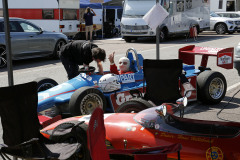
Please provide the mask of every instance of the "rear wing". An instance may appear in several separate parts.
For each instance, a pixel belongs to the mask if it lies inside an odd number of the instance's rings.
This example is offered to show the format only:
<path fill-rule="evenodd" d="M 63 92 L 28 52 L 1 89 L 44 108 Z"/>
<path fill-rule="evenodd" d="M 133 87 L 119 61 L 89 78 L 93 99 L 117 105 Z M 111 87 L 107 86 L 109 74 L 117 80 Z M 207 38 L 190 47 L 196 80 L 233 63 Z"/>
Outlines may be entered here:
<path fill-rule="evenodd" d="M 227 69 L 233 69 L 233 61 L 234 49 L 233 47 L 229 48 L 217 48 L 203 47 L 199 47 L 194 45 L 190 45 L 179 49 L 179 59 L 183 59 L 183 63 L 190 65 L 195 65 L 195 55 L 202 55 L 201 66 L 203 67 L 207 67 L 208 59 L 209 56 L 216 56 L 217 58 L 217 66 Z"/>

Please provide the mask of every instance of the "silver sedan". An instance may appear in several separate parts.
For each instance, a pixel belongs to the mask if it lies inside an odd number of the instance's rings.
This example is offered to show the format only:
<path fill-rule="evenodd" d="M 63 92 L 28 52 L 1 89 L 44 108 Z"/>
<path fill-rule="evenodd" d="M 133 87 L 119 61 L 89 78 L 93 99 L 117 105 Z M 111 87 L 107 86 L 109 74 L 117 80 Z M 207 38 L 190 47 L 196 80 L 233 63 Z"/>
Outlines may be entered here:
<path fill-rule="evenodd" d="M 30 22 L 24 19 L 18 18 L 10 18 L 9 20 L 10 34 L 11 41 L 12 57 L 13 60 L 17 60 L 24 59 L 40 57 L 57 58 L 58 58 L 59 53 L 61 46 L 65 45 L 68 41 L 67 36 L 61 33 L 55 32 L 50 32 L 42 30 L 41 28 Z M 0 21 L 0 68 L 2 68 L 6 66 L 7 65 L 6 54 L 5 31 L 4 33 L 4 20 L 1 16 Z"/>

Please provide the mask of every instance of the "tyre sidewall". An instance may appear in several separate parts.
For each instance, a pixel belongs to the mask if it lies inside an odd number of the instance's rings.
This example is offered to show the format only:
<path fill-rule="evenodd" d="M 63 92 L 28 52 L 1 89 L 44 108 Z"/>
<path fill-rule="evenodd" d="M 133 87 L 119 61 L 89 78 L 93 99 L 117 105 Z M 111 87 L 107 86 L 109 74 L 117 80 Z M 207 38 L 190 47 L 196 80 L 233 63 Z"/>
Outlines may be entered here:
<path fill-rule="evenodd" d="M 221 102 L 221 101 L 225 96 L 227 86 L 225 77 L 220 72 L 210 71 L 205 71 L 201 73 L 197 77 L 197 89 L 198 99 L 204 103 L 209 104 L 216 104 Z M 209 89 L 210 84 L 213 79 L 218 77 L 223 81 L 224 85 L 224 90 L 222 94 L 218 99 L 214 99 L 210 96 Z"/>
<path fill-rule="evenodd" d="M 50 78 L 42 77 L 43 78 L 38 78 L 35 80 L 37 83 L 37 89 L 38 91 L 40 87 L 44 84 L 49 83 L 53 85 L 53 87 L 59 84 L 54 80 Z M 49 87 L 48 89 L 50 89 Z"/>

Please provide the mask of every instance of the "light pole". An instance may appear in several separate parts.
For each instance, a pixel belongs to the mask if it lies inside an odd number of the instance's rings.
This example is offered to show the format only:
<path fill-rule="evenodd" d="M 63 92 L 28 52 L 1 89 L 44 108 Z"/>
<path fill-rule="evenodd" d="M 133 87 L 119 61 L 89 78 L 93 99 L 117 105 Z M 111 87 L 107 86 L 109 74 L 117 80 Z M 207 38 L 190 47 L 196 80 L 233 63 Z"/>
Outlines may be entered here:
<path fill-rule="evenodd" d="M 159 46 L 160 39 L 159 34 L 160 36 L 160 30 L 159 25 L 156 29 L 156 59 L 160 59 L 160 55 Z M 159 0 L 156 0 L 156 4 L 159 3 Z"/>

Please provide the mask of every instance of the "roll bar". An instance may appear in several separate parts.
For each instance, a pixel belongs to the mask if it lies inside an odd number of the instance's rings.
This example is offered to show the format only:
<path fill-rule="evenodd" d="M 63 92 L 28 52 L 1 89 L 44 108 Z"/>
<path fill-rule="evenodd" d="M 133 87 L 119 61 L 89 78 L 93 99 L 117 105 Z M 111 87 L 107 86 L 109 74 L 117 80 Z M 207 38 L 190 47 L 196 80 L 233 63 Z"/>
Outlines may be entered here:
<path fill-rule="evenodd" d="M 134 48 L 129 48 L 126 52 L 126 57 L 128 57 L 128 53 L 131 51 L 133 51 L 134 52 L 137 64 L 138 70 L 142 69 L 141 68 L 139 64 L 139 60 L 137 52 Z"/>

